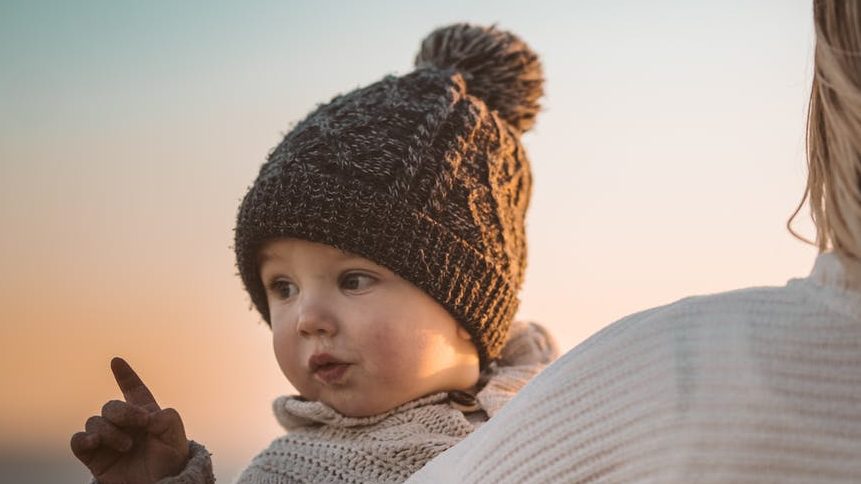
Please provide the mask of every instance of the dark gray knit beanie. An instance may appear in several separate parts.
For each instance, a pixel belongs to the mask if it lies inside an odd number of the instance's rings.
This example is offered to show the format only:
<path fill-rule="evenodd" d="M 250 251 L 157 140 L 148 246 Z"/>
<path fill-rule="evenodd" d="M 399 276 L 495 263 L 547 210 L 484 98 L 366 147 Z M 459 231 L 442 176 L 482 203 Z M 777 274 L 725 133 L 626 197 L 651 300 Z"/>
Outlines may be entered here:
<path fill-rule="evenodd" d="M 327 244 L 372 260 L 416 285 L 438 301 L 471 335 L 479 351 L 482 368 L 499 355 L 515 313 L 526 261 L 524 218 L 530 200 L 531 180 L 530 166 L 519 137 L 534 124 L 544 81 L 538 56 L 513 34 L 498 29 L 459 24 L 435 30 L 423 41 L 412 72 L 401 77 L 388 76 L 375 83 L 338 96 L 314 110 L 291 130 L 271 153 L 240 206 L 235 231 L 235 248 L 238 269 L 252 301 L 268 324 L 270 318 L 265 290 L 259 275 L 258 251 L 266 241 L 283 236 Z"/>

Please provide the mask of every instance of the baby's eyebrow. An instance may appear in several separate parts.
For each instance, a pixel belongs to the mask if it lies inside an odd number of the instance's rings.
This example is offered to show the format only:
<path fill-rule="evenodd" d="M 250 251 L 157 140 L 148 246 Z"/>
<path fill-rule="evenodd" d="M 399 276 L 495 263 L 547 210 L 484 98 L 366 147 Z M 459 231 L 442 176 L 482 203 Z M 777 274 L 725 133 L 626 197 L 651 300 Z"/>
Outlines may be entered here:
<path fill-rule="evenodd" d="M 275 258 L 273 255 L 267 252 L 261 252 L 257 254 L 257 261 L 258 265 L 263 265 L 263 263 Z"/>
<path fill-rule="evenodd" d="M 338 249 L 341 253 L 340 257 L 338 258 L 338 262 L 343 263 L 360 263 L 364 265 L 370 264 L 375 266 L 378 265 L 374 261 L 363 256 L 355 253 Z"/>
<path fill-rule="evenodd" d="M 276 259 L 280 259 L 279 255 L 265 251 L 261 251 L 257 256 L 257 260 L 258 266 L 262 266 L 266 262 Z M 364 257 L 354 253 L 341 249 L 336 249 L 339 251 L 340 255 L 339 259 L 341 260 L 364 259 Z"/>
<path fill-rule="evenodd" d="M 355 259 L 359 259 L 364 258 L 360 256 L 351 252 L 340 249 L 338 249 L 341 255 L 340 259 L 344 260 Z"/>

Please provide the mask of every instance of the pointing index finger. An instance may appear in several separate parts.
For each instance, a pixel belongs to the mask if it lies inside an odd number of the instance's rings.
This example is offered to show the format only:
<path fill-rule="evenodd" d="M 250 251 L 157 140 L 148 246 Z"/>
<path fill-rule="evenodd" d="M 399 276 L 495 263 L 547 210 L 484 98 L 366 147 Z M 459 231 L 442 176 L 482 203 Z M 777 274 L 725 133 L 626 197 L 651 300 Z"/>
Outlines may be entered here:
<path fill-rule="evenodd" d="M 114 357 L 111 361 L 111 368 L 117 383 L 122 392 L 127 403 L 140 406 L 150 411 L 154 411 L 161 410 L 152 394 L 140 378 L 126 361 L 119 357 Z"/>

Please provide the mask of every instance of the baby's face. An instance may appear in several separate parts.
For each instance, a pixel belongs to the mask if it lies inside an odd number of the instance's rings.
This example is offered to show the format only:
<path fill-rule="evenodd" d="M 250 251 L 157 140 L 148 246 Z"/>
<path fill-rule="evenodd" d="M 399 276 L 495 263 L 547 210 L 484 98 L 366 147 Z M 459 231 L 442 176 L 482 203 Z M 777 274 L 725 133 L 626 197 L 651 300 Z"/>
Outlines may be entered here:
<path fill-rule="evenodd" d="M 284 374 L 304 398 L 325 403 L 347 416 L 367 416 L 382 413 L 416 398 L 439 391 L 469 388 L 476 384 L 479 374 L 478 353 L 468 335 L 441 305 L 417 287 L 388 270 L 366 259 L 329 246 L 296 239 L 278 239 L 261 248 L 261 276 L 269 304 L 275 355 Z"/>

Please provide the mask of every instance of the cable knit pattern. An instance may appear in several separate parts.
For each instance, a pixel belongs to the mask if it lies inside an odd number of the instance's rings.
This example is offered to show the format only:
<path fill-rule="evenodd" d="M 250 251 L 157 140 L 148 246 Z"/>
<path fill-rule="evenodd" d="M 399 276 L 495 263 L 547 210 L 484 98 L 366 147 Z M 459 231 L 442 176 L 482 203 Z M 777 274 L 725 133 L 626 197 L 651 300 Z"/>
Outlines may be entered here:
<path fill-rule="evenodd" d="M 242 201 L 237 216 L 234 245 L 237 268 L 252 302 L 266 322 L 270 323 L 268 300 L 260 277 L 259 250 L 268 241 L 282 237 L 293 237 L 337 247 L 376 262 L 416 285 L 439 303 L 469 332 L 479 352 L 482 369 L 496 359 L 505 342 L 519 303 L 517 295 L 523 283 L 527 254 L 525 218 L 531 195 L 532 173 L 520 136 L 534 124 L 543 90 L 543 77 L 539 58 L 518 36 L 496 28 L 457 24 L 435 30 L 422 43 L 415 70 L 402 76 L 388 76 L 372 84 L 338 96 L 316 108 L 287 133 L 270 154 Z"/>
<path fill-rule="evenodd" d="M 432 462 L 409 481 L 415 483 L 461 482 L 465 483 L 640 482 L 861 482 L 861 288 L 851 286 L 836 255 L 821 254 L 810 277 L 790 281 L 785 287 L 745 289 L 717 295 L 690 298 L 628 317 L 606 328 L 562 357 L 520 392 L 493 420 Z"/>
<path fill-rule="evenodd" d="M 442 392 L 409 402 L 383 414 L 369 417 L 346 417 L 324 403 L 288 396 L 280 397 L 272 404 L 277 420 L 288 431 L 285 435 L 273 441 L 270 446 L 255 457 L 236 482 L 240 484 L 281 484 L 317 482 L 374 483 L 402 482 L 436 456 L 461 440 L 492 416 L 547 364 L 557 357 L 556 343 L 543 327 L 533 323 L 513 323 L 510 341 L 502 351 L 510 356 L 485 369 L 486 383 L 475 397 L 482 406 L 477 412 L 465 414 L 451 405 L 448 393 Z M 192 460 L 177 480 L 162 480 L 158 484 L 211 484 L 215 481 L 204 477 L 211 465 L 206 450 L 199 446 Z"/>

